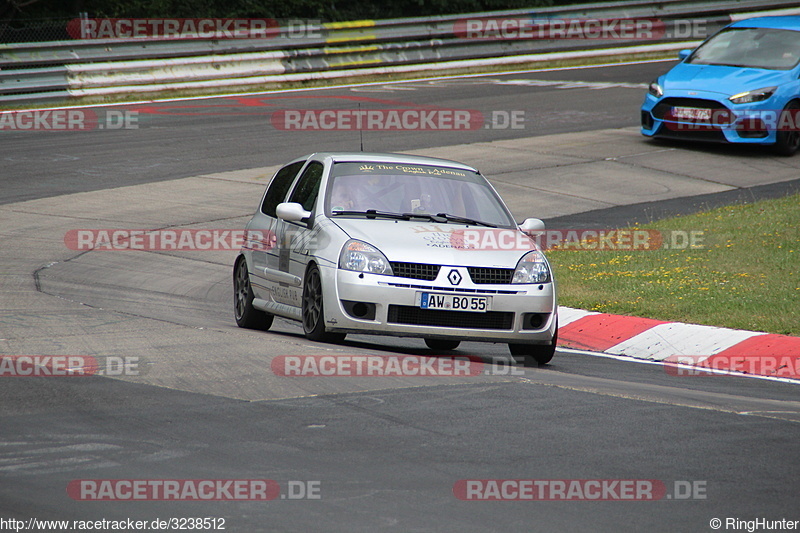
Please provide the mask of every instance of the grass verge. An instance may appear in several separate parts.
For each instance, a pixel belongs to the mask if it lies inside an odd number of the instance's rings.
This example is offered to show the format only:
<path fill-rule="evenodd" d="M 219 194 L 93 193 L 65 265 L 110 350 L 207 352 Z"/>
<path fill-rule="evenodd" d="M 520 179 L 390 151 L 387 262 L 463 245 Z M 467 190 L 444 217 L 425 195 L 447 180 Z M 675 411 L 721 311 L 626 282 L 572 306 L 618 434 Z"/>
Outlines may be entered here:
<path fill-rule="evenodd" d="M 668 219 L 635 228 L 657 230 L 666 246 L 650 250 L 595 250 L 568 242 L 550 250 L 548 256 L 559 284 L 559 305 L 601 312 L 800 336 L 800 194 L 783 198 L 728 206 L 692 215 Z M 695 247 L 687 246 L 691 232 L 695 232 Z"/>

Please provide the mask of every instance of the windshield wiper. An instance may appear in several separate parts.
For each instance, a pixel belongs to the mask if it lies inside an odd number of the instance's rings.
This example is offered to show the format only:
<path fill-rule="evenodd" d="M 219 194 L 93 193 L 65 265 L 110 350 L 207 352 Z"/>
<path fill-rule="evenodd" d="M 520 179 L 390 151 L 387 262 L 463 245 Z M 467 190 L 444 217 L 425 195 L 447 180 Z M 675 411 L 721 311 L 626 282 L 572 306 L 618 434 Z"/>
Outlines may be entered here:
<path fill-rule="evenodd" d="M 491 227 L 496 227 L 495 225 L 483 222 L 448 214 L 444 213 L 435 214 L 429 213 L 415 213 L 407 212 L 402 215 L 414 218 L 422 218 L 432 221 L 430 222 L 440 223 L 455 222 L 474 225 L 481 225 Z"/>
<path fill-rule="evenodd" d="M 464 217 L 453 215 L 446 213 L 439 213 L 434 216 L 445 219 L 448 222 L 456 222 L 471 225 L 477 225 L 494 228 L 499 227 L 495 224 L 481 221 Z"/>
<path fill-rule="evenodd" d="M 378 218 L 385 218 L 405 220 L 410 220 L 410 215 L 408 214 L 389 212 L 372 209 L 369 209 L 364 211 L 350 210 L 333 210 L 331 215 L 343 215 L 347 216 L 358 215 L 364 216 L 371 219 Z"/>
<path fill-rule="evenodd" d="M 352 210 L 333 210 L 331 215 L 356 216 L 364 216 L 369 219 L 380 218 L 398 219 L 407 221 L 413 218 L 423 218 L 438 223 L 454 222 L 471 225 L 478 225 L 488 227 L 497 228 L 496 224 L 476 220 L 464 217 L 443 213 L 434 214 L 428 213 L 413 213 L 409 212 L 403 213 L 399 213 L 369 209 L 364 211 Z"/>
<path fill-rule="evenodd" d="M 703 62 L 703 59 L 698 61 L 692 61 L 691 64 L 703 65 L 710 66 L 725 66 L 737 68 L 761 68 L 759 67 L 754 67 L 750 65 L 741 64 L 727 63 Z"/>
<path fill-rule="evenodd" d="M 421 218 L 429 220 L 433 222 L 443 223 L 447 220 L 430 213 L 415 213 L 407 212 L 402 214 L 406 216 L 414 218 Z"/>

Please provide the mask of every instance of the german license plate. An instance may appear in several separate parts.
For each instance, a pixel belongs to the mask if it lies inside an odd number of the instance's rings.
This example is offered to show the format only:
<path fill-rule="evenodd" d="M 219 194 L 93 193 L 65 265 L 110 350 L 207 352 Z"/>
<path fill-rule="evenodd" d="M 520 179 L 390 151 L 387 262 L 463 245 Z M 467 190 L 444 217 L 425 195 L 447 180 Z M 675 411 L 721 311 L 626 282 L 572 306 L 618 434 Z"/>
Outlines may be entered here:
<path fill-rule="evenodd" d="M 687 107 L 672 107 L 672 113 L 675 118 L 693 120 L 711 120 L 711 109 Z"/>
<path fill-rule="evenodd" d="M 418 303 L 420 308 L 425 309 L 432 309 L 454 311 L 479 312 L 485 312 L 489 310 L 490 302 L 489 297 L 481 296 L 467 296 L 452 294 L 443 294 L 423 292 L 418 294 Z"/>

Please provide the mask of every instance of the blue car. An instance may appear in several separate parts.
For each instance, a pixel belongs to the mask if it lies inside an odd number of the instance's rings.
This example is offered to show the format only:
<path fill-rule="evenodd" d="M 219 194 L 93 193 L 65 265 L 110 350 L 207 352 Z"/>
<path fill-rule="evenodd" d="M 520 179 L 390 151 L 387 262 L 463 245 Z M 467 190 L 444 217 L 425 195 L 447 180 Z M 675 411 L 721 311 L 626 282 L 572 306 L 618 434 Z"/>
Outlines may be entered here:
<path fill-rule="evenodd" d="M 778 16 L 747 19 L 731 24 L 705 41 L 696 50 L 682 50 L 679 55 L 683 61 L 651 83 L 641 109 L 641 131 L 644 136 L 705 141 L 770 145 L 781 155 L 791 155 L 800 148 L 800 16 Z"/>

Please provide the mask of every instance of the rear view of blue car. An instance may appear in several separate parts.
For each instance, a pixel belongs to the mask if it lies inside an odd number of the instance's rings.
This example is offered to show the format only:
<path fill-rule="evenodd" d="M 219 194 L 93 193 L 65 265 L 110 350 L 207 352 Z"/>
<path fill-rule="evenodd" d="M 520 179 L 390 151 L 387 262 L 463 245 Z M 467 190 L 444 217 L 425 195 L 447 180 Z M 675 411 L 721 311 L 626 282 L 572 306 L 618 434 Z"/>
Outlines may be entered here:
<path fill-rule="evenodd" d="M 781 155 L 793 155 L 800 147 L 800 15 L 756 18 L 735 22 L 708 39 L 696 49 L 680 51 L 681 63 L 651 83 L 641 109 L 642 132 L 645 136 L 691 140 L 771 145 Z"/>

